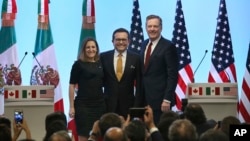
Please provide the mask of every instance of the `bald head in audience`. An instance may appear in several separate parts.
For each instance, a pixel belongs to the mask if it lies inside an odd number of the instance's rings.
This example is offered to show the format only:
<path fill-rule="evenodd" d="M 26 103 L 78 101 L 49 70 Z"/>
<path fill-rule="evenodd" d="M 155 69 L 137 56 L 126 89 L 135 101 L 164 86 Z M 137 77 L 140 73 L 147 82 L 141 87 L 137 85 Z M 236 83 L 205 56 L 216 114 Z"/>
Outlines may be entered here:
<path fill-rule="evenodd" d="M 109 128 L 106 132 L 104 136 L 104 141 L 128 141 L 128 139 L 126 135 L 122 129 L 118 127 L 113 127 Z"/>

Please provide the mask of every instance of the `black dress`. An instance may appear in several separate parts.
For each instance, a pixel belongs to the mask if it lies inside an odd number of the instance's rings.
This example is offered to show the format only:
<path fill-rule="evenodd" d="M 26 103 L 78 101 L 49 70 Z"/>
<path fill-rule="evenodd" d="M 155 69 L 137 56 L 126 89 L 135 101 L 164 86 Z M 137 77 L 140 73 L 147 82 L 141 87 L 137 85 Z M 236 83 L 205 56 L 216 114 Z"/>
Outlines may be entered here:
<path fill-rule="evenodd" d="M 102 89 L 103 69 L 100 62 L 83 62 L 79 60 L 73 64 L 71 72 L 70 80 L 70 84 L 78 84 L 78 89 L 77 94 L 74 101 L 76 127 L 78 135 L 84 136 L 88 136 L 91 129 L 92 129 L 93 123 L 101 117 L 105 112 L 106 108 L 104 100 L 103 91 Z"/>

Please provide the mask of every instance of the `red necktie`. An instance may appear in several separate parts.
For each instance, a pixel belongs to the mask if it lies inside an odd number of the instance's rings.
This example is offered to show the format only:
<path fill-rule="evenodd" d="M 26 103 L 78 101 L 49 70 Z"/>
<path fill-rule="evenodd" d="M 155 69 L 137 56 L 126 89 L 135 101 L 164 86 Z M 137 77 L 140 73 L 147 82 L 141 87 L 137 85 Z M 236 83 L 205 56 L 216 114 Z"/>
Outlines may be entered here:
<path fill-rule="evenodd" d="M 149 61 L 149 60 L 151 53 L 152 42 L 149 43 L 151 44 L 149 44 L 147 49 L 145 61 L 144 66 L 144 68 L 147 68 Z"/>

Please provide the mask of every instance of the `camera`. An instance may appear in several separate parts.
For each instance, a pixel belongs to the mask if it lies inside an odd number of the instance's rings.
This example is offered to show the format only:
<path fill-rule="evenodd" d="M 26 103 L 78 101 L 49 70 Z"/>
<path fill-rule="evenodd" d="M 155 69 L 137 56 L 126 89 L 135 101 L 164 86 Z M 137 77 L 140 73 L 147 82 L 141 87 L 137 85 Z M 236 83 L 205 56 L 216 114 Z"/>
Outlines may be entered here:
<path fill-rule="evenodd" d="M 144 120 L 143 119 L 145 112 L 146 108 L 136 107 L 132 108 L 129 109 L 130 119 L 133 120 L 138 120 L 136 119 L 140 120 Z"/>
<path fill-rule="evenodd" d="M 14 113 L 14 117 L 16 124 L 20 124 L 23 123 L 23 111 L 21 110 L 15 110 Z"/>

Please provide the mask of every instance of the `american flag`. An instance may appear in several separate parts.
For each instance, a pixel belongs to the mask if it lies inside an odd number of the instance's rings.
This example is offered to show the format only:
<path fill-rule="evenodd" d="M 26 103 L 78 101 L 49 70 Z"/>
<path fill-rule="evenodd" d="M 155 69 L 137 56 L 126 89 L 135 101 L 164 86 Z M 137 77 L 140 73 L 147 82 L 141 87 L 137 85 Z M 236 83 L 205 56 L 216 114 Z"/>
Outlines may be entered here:
<path fill-rule="evenodd" d="M 235 65 L 234 64 L 234 58 L 232 46 L 230 31 L 229 26 L 228 17 L 227 13 L 225 0 L 221 0 L 220 3 L 219 7 L 219 11 L 217 20 L 217 24 L 215 36 L 213 49 L 212 54 L 212 65 L 210 71 L 209 70 L 208 82 L 215 82 L 219 83 L 228 82 L 233 82 L 231 83 L 237 82 Z"/>
<path fill-rule="evenodd" d="M 138 0 L 134 0 L 133 3 L 133 13 L 131 26 L 130 37 L 130 44 L 128 49 L 135 52 L 139 54 L 141 50 L 141 44 L 143 41 L 144 40 L 142 27 L 141 16 L 139 8 L 139 4 Z"/>
<path fill-rule="evenodd" d="M 240 100 L 238 104 L 238 117 L 241 122 L 246 122 L 250 123 L 250 45 L 249 43 L 248 58 L 247 56 L 246 67 L 245 73 L 244 75 L 242 84 L 242 88 Z"/>
<path fill-rule="evenodd" d="M 191 56 L 190 56 L 188 40 L 185 24 L 184 15 L 182 9 L 182 5 L 181 0 L 177 0 L 176 12 L 175 19 L 173 35 L 172 41 L 175 45 L 176 46 L 179 58 L 179 66 L 178 79 L 178 83 L 175 91 L 176 95 L 176 104 L 175 108 L 178 108 L 175 110 L 181 110 L 182 102 L 181 100 L 187 96 L 185 96 L 187 85 L 188 83 L 192 82 L 193 78 L 193 71 L 191 67 Z"/>

